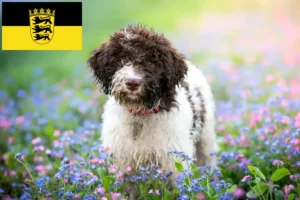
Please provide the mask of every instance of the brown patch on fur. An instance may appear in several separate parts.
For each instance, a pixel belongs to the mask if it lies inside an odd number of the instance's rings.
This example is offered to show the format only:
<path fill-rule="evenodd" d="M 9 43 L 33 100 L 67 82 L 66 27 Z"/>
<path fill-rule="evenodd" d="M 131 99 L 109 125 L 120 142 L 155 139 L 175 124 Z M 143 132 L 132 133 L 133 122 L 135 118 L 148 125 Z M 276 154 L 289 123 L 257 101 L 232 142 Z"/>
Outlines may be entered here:
<path fill-rule="evenodd" d="M 183 81 L 182 85 L 181 83 L 182 87 L 184 87 L 186 89 L 187 93 L 188 100 L 191 106 L 193 114 L 193 124 L 191 130 L 191 135 L 193 135 L 193 129 L 197 128 L 196 127 L 196 121 L 197 119 L 196 110 L 195 110 L 193 101 L 190 99 L 192 98 L 190 94 L 189 85 L 186 81 Z"/>
<path fill-rule="evenodd" d="M 88 63 L 97 81 L 100 85 L 105 94 L 111 94 L 112 84 L 113 77 L 117 70 L 123 67 L 122 63 L 131 62 L 144 76 L 144 88 L 142 96 L 143 104 L 146 108 L 151 108 L 158 102 L 160 102 L 160 106 L 168 111 L 175 102 L 175 98 L 176 92 L 175 87 L 181 83 L 187 72 L 187 66 L 184 60 L 184 56 L 178 52 L 171 44 L 169 40 L 165 38 L 163 34 L 155 33 L 153 29 L 148 29 L 144 26 L 140 25 L 130 25 L 125 28 L 121 29 L 110 36 L 109 40 L 93 51 Z"/>
<path fill-rule="evenodd" d="M 199 117 L 201 122 L 201 126 L 203 129 L 205 122 L 205 118 L 206 110 L 204 104 L 204 100 L 202 94 L 198 88 L 198 92 L 197 95 L 200 99 L 201 103 L 201 110 L 199 114 Z"/>

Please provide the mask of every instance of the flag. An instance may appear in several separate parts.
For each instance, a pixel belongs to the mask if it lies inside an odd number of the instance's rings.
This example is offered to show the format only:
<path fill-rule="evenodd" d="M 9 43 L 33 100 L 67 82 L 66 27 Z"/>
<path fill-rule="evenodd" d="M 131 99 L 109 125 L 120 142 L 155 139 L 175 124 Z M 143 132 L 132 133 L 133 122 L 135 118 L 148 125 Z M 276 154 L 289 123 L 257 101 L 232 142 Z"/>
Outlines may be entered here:
<path fill-rule="evenodd" d="M 2 2 L 2 50 L 82 50 L 82 2 Z"/>

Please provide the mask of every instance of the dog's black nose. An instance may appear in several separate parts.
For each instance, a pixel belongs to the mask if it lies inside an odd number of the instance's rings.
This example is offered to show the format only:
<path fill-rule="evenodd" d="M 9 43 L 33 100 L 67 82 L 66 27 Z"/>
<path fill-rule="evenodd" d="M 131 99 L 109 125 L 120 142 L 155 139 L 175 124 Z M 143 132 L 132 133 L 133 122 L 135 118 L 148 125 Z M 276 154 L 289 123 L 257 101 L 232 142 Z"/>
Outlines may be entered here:
<path fill-rule="evenodd" d="M 137 90 L 141 83 L 141 80 L 139 79 L 126 79 L 125 82 L 127 89 L 132 90 L 130 91 L 134 91 Z"/>

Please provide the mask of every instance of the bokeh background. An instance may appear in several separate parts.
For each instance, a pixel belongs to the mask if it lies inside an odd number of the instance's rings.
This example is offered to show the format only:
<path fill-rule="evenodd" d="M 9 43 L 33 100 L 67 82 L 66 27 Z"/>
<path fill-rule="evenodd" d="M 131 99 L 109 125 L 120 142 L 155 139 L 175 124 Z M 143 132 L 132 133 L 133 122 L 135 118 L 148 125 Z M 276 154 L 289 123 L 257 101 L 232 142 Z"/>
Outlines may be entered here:
<path fill-rule="evenodd" d="M 98 145 L 101 114 L 106 97 L 100 93 L 86 64 L 91 51 L 107 39 L 111 33 L 129 24 L 142 23 L 162 33 L 171 40 L 174 46 L 198 67 L 202 69 L 211 85 L 216 99 L 218 124 L 216 128 L 219 139 L 221 152 L 226 153 L 221 168 L 227 182 L 237 183 L 246 173 L 246 166 L 251 163 L 262 167 L 263 173 L 270 174 L 273 158 L 282 159 L 293 173 L 299 172 L 299 139 L 288 147 L 278 141 L 291 141 L 293 137 L 298 138 L 299 134 L 290 135 L 288 140 L 279 139 L 272 147 L 273 136 L 264 136 L 264 141 L 252 141 L 251 136 L 239 131 L 243 127 L 252 128 L 259 124 L 260 128 L 269 126 L 270 122 L 261 122 L 268 117 L 262 114 L 271 110 L 278 112 L 274 118 L 274 123 L 281 123 L 281 130 L 293 130 L 300 127 L 300 0 L 153 0 L 149 1 L 133 0 L 116 1 L 102 0 L 83 0 L 83 51 L 0 51 L 0 186 L 7 194 L 20 193 L 18 186 L 22 187 L 22 181 L 28 174 L 14 160 L 14 154 L 20 152 L 26 155 L 30 167 L 36 175 L 44 175 L 53 176 L 57 171 L 63 159 L 80 160 L 88 157 L 90 150 Z M 269 158 L 263 156 L 268 151 Z M 263 153 L 258 155 L 258 148 Z"/>
<path fill-rule="evenodd" d="M 34 71 L 42 70 L 49 85 L 65 79 L 69 83 L 82 79 L 82 75 L 87 73 L 86 62 L 90 52 L 108 38 L 109 34 L 131 23 L 142 23 L 153 28 L 169 37 L 177 48 L 196 64 L 201 64 L 203 60 L 212 57 L 216 60 L 222 59 L 220 54 L 227 54 L 231 56 L 225 58 L 229 61 L 237 62 L 246 58 L 242 54 L 247 51 L 255 51 L 252 44 L 268 45 L 266 40 L 274 39 L 279 49 L 288 43 L 290 34 L 298 35 L 293 29 L 289 30 L 289 23 L 299 23 L 299 3 L 295 0 L 282 1 L 278 0 L 251 0 L 247 1 L 230 0 L 226 1 L 220 0 L 189 0 L 185 1 L 175 0 L 171 2 L 166 0 L 142 1 L 136 0 L 114 1 L 91 0 L 83 2 L 83 51 L 0 51 L 1 88 L 7 91 L 14 92 L 19 89 L 27 89 L 34 79 Z M 298 46 L 300 42 L 292 40 L 290 45 Z M 255 52 L 254 57 L 264 56 L 259 52 Z M 14 80 L 13 84 L 6 81 L 10 77 Z M 89 79 L 86 78 L 87 86 L 91 87 Z M 239 45 L 238 49 L 231 45 Z M 238 42 L 241 38 L 245 41 Z"/>

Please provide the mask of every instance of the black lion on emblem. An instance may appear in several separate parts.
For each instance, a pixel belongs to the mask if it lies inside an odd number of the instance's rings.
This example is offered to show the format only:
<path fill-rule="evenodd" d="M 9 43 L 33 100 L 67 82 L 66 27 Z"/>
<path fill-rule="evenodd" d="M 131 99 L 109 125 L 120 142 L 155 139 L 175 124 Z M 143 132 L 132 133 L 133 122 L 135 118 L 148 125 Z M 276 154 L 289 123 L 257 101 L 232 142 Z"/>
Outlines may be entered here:
<path fill-rule="evenodd" d="M 51 19 L 50 17 L 39 17 L 37 16 L 33 19 L 31 19 L 35 22 L 32 24 L 39 24 L 43 22 L 44 22 L 44 24 L 50 23 L 51 24 L 52 24 Z"/>
<path fill-rule="evenodd" d="M 42 39 L 47 40 L 45 39 L 50 40 L 49 35 L 50 34 L 46 34 L 40 35 L 42 34 L 38 34 L 34 36 L 35 38 L 35 40 L 40 40 Z"/>
<path fill-rule="evenodd" d="M 47 33 L 49 30 L 50 34 L 51 32 L 52 34 L 51 27 L 50 25 L 42 26 L 36 25 L 34 26 L 36 27 L 32 28 L 35 32 L 32 33 L 38 33 L 44 31 L 44 33 Z"/>

